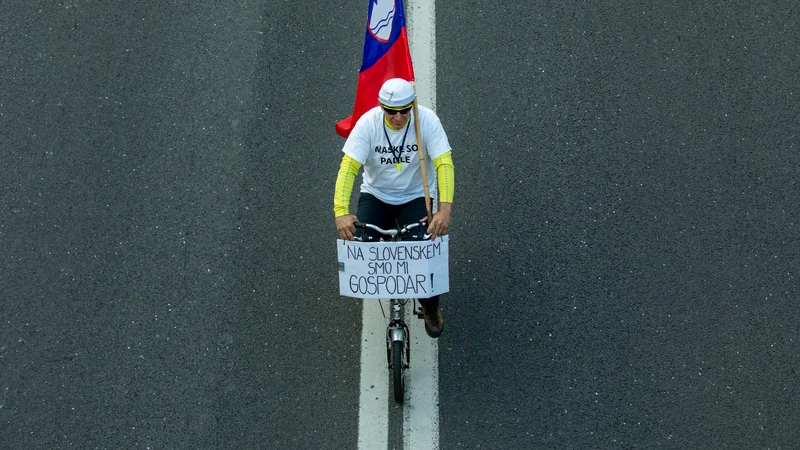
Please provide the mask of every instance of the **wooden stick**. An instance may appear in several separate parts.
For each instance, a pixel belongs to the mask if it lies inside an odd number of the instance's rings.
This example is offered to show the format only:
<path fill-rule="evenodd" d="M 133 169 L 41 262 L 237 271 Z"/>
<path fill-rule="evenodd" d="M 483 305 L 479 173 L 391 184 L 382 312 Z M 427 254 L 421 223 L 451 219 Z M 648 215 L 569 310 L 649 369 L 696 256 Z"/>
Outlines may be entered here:
<path fill-rule="evenodd" d="M 418 155 L 420 163 L 421 174 L 424 191 L 426 208 L 428 220 L 428 224 L 432 222 L 431 203 L 426 171 L 425 156 L 421 135 L 418 108 L 418 104 L 416 94 L 416 86 L 412 83 L 415 93 L 415 97 L 413 101 L 413 106 L 415 129 L 416 137 L 418 148 Z"/>

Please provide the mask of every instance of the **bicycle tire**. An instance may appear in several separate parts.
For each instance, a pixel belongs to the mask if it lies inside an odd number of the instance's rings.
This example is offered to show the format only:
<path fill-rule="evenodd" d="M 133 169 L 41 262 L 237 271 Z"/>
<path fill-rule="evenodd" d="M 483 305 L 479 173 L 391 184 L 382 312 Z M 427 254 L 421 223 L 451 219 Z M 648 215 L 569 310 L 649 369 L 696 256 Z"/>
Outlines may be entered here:
<path fill-rule="evenodd" d="M 405 366 L 404 355 L 405 348 L 403 342 L 399 341 L 393 341 L 391 349 L 392 357 L 393 387 L 394 396 L 396 403 L 402 403 L 404 398 L 404 370 Z"/>

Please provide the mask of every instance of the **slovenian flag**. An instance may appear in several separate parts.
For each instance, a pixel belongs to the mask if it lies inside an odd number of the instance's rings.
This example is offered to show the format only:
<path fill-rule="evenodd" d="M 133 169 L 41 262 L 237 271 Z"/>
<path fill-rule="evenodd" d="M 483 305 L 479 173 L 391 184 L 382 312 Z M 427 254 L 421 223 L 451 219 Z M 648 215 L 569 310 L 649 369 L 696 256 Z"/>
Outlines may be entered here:
<path fill-rule="evenodd" d="M 362 64 L 358 79 L 356 97 L 352 115 L 336 123 L 336 132 L 343 137 L 347 138 L 359 118 L 370 109 L 378 105 L 378 93 L 383 83 L 390 78 L 402 78 L 410 81 L 414 80 L 413 68 L 408 43 L 403 4 L 402 0 L 369 0 L 368 17 Z"/>

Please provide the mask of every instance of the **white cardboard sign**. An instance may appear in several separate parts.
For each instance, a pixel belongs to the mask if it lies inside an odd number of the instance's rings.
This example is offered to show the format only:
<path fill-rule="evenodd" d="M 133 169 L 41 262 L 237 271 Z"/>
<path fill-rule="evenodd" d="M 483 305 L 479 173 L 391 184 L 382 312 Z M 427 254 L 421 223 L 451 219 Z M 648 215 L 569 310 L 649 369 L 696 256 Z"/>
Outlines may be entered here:
<path fill-rule="evenodd" d="M 434 240 L 367 243 L 337 239 L 339 269 L 340 295 L 359 298 L 425 298 L 449 292 L 448 236 L 444 235 Z"/>

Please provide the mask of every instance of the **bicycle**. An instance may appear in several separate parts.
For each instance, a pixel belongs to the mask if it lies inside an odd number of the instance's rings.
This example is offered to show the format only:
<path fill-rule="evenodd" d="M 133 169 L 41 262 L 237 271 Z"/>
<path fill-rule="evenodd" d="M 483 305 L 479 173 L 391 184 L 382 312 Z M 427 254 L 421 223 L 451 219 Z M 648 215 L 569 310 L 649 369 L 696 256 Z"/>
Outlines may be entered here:
<path fill-rule="evenodd" d="M 392 375 L 394 399 L 398 403 L 402 403 L 404 398 L 405 384 L 405 369 L 410 368 L 410 334 L 409 329 L 403 318 L 403 308 L 407 303 L 409 299 L 390 299 L 391 313 L 391 319 L 387 326 L 386 334 L 387 356 L 387 363 Z M 381 241 L 388 242 L 402 240 L 407 237 L 411 240 L 422 240 L 430 237 L 425 233 L 427 225 L 425 222 L 414 223 L 398 228 L 386 230 L 372 224 L 360 222 L 354 222 L 355 227 L 364 231 L 354 239 L 363 242 L 372 242 Z M 422 320 L 424 314 L 414 298 L 412 313 Z M 383 236 L 378 239 L 366 232 L 368 228 Z"/>

